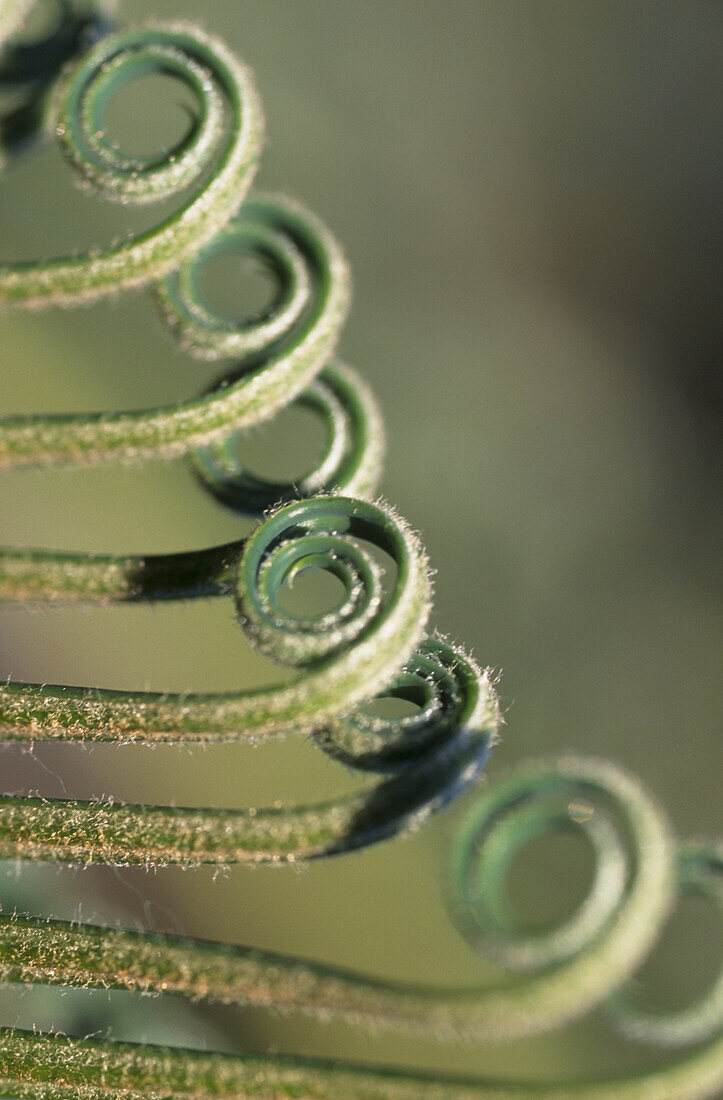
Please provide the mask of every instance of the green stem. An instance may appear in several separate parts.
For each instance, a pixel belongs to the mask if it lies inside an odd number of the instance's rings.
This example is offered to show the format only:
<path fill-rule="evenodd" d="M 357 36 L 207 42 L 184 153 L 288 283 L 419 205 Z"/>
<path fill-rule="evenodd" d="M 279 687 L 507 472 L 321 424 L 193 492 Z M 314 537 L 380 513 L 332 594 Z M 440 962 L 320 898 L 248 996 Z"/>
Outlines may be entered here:
<path fill-rule="evenodd" d="M 68 156 L 86 181 L 111 197 L 149 201 L 166 198 L 187 185 L 209 160 L 215 146 L 222 142 L 224 106 L 227 112 L 227 137 L 210 180 L 177 211 L 154 228 L 118 246 L 76 257 L 0 266 L 0 300 L 24 306 L 62 305 L 88 301 L 161 278 L 210 239 L 238 208 L 252 180 L 261 146 L 263 123 L 260 104 L 250 71 L 229 52 L 224 43 L 184 23 L 108 35 L 74 66 L 57 88 L 54 100 L 54 125 Z M 103 127 L 107 101 L 124 85 L 151 71 L 169 73 L 184 82 L 197 98 L 198 117 L 186 138 L 163 157 L 142 159 L 124 155 L 106 140 Z M 9 27 L 12 11 L 6 12 L 5 29 Z"/>
<path fill-rule="evenodd" d="M 286 505 L 268 518 L 245 543 L 237 574 L 238 609 L 253 641 L 276 658 L 309 665 L 308 671 L 285 686 L 255 691 L 208 694 L 141 693 L 10 682 L 0 686 L 0 732 L 6 740 L 187 740 L 271 736 L 292 730 L 303 732 L 325 725 L 329 719 L 380 692 L 411 655 L 421 639 L 431 603 L 427 559 L 416 535 L 388 509 L 352 498 L 328 496 Z M 342 578 L 347 587 L 347 600 L 333 615 L 305 624 L 288 615 L 278 603 L 279 589 L 307 563 L 336 572 L 346 563 Z M 71 581 L 76 593 L 108 586 L 114 595 L 128 596 L 129 575 L 140 560 L 131 558 L 131 564 L 89 558 L 89 578 Z M 377 569 L 356 541 L 356 537 L 371 539 L 395 560 L 396 578 L 388 599 L 382 601 Z M 211 564 L 226 567 L 226 548 L 210 552 Z M 58 596 L 57 582 L 65 583 L 50 570 L 51 592 Z M 180 561 L 185 569 L 188 555 Z"/>
<path fill-rule="evenodd" d="M 721 1039 L 686 1054 L 675 1062 L 642 1075 L 631 1075 L 585 1084 L 529 1084 L 421 1074 L 375 1067 L 275 1056 L 234 1056 L 45 1036 L 13 1031 L 0 1033 L 0 1090 L 21 1100 L 146 1100 L 150 1097 L 168 1100 L 197 1100 L 244 1097 L 259 1100 L 389 1100 L 654 1100 L 698 1100 L 713 1096 L 720 1079 L 723 1044 Z"/>
<path fill-rule="evenodd" d="M 227 437 L 231 433 L 268 419 L 291 400 L 316 376 L 333 349 L 347 310 L 349 294 L 347 268 L 338 245 L 317 219 L 290 200 L 256 198 L 244 204 L 236 220 L 240 230 L 252 236 L 260 227 L 270 227 L 282 238 L 278 246 L 302 249 L 313 287 L 307 307 L 286 332 L 250 363 L 241 377 L 201 397 L 175 406 L 135 412 L 16 417 L 0 420 L 0 470 L 22 466 L 174 457 Z"/>

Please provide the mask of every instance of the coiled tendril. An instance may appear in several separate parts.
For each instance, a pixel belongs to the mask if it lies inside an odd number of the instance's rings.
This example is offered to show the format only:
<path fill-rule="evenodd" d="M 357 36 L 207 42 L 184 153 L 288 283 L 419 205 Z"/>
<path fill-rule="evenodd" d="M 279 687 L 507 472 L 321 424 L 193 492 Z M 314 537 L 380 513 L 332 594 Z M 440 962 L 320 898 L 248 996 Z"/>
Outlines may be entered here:
<path fill-rule="evenodd" d="M 610 994 L 636 970 L 658 936 L 678 890 L 699 889 L 708 893 L 723 917 L 720 850 L 707 846 L 684 847 L 680 858 L 663 815 L 638 782 L 606 762 L 576 760 L 528 768 L 483 795 L 464 824 L 454 848 L 451 872 L 453 914 L 462 931 L 480 949 L 529 976 L 493 988 L 447 989 L 379 981 L 354 972 L 248 948 L 14 916 L 0 920 L 0 971 L 8 980 L 164 992 L 344 1019 L 360 1026 L 431 1034 L 446 1041 L 493 1041 L 543 1031 L 607 1000 L 615 1020 L 620 1012 L 621 994 Z M 59 1097 L 70 1054 L 93 1080 L 102 1080 L 111 1096 L 120 1095 L 120 1080 L 142 1089 L 165 1086 L 169 1095 L 345 1097 L 455 1097 L 578 1100 L 667 1100 L 715 1096 L 723 1080 L 722 1012 L 719 977 L 710 994 L 674 1017 L 635 1017 L 638 1038 L 675 1045 L 684 1040 L 698 1045 L 675 1060 L 641 1075 L 569 1085 L 436 1078 L 298 1059 L 217 1056 L 25 1035 L 12 1054 L 14 1090 L 30 1057 L 43 1057 L 45 1080 Z M 510 863 L 520 845 L 553 829 L 580 829 L 592 845 L 598 862 L 591 890 L 570 922 L 532 943 L 515 929 L 506 908 L 504 885 Z M 6 1037 L 0 1034 L 0 1059 L 5 1057 Z M 630 1009 L 621 1023 L 629 1028 Z"/>
<path fill-rule="evenodd" d="M 169 198 L 196 181 L 211 159 L 215 159 L 213 175 L 179 210 L 152 229 L 123 244 L 92 254 L 40 263 L 17 264 L 0 268 L 0 301 L 30 306 L 84 302 L 162 277 L 211 238 L 236 210 L 251 182 L 260 149 L 263 122 L 256 91 L 250 72 L 218 41 L 183 23 L 110 35 L 95 46 L 59 81 L 52 98 L 52 117 L 66 156 L 86 184 L 114 201 L 150 202 Z M 187 86 L 196 99 L 196 114 L 183 139 L 160 156 L 131 156 L 110 142 L 105 135 L 105 114 L 109 99 L 130 82 L 152 72 L 171 75 Z"/>
<path fill-rule="evenodd" d="M 272 229 L 280 255 L 286 252 L 304 269 L 303 306 L 296 315 L 287 316 L 283 306 L 276 312 L 275 337 L 262 348 L 248 352 L 237 361 L 231 378 L 201 397 L 176 406 L 140 412 L 18 417 L 0 421 L 0 467 L 63 463 L 86 463 L 112 459 L 167 458 L 187 453 L 203 444 L 225 443 L 230 433 L 265 420 L 291 401 L 320 370 L 333 349 L 347 309 L 348 297 L 346 266 L 337 244 L 316 219 L 289 200 L 254 199 L 243 205 L 237 241 L 245 241 L 249 250 L 257 246 L 257 230 Z M 353 375 L 347 374 L 347 389 L 355 398 L 357 389 Z M 373 482 L 379 462 L 365 480 Z M 176 321 L 168 299 L 167 315 Z M 199 460 L 203 464 L 207 450 Z"/>
<path fill-rule="evenodd" d="M 16 556 L 13 585 L 36 598 L 141 599 L 234 591 L 240 618 L 250 639 L 262 650 L 305 671 L 285 686 L 251 692 L 171 695 L 10 683 L 0 687 L 0 733 L 10 740 L 200 741 L 243 738 L 253 742 L 291 732 L 316 732 L 321 743 L 364 766 L 387 770 L 393 758 L 401 772 L 371 793 L 300 810 L 236 811 L 186 810 L 0 797 L 0 854 L 89 861 L 179 863 L 296 860 L 366 844 L 411 822 L 470 782 L 483 762 L 499 718 L 490 683 L 466 657 L 439 642 L 427 641 L 398 682 L 394 673 L 411 658 L 421 639 L 430 604 L 426 559 L 414 534 L 385 508 L 350 498 L 330 496 L 289 504 L 272 514 L 246 542 L 199 553 L 147 559 L 85 558 L 34 553 Z M 302 569 L 327 568 L 342 580 L 346 595 L 340 607 L 316 620 L 295 619 L 278 603 L 282 584 Z M 395 695 L 407 690 L 411 681 L 427 699 L 421 720 L 408 738 L 404 722 L 382 746 L 369 737 L 369 722 L 349 709 L 378 692 Z M 383 593 L 378 565 L 360 540 L 373 544 L 395 558 L 396 578 L 388 596 Z"/>
<path fill-rule="evenodd" d="M 312 215 L 285 199 L 246 196 L 261 143 L 261 112 L 250 74 L 217 40 L 183 23 L 109 35 L 66 71 L 54 90 L 49 116 L 68 158 L 86 184 L 117 201 L 146 203 L 194 188 L 177 212 L 125 244 L 84 257 L 0 267 L 0 301 L 25 306 L 72 304 L 152 281 L 162 316 L 186 349 L 201 357 L 234 360 L 211 391 L 183 405 L 140 412 L 6 418 L 0 424 L 0 467 L 189 456 L 202 483 L 229 507 L 259 515 L 279 500 L 248 539 L 200 551 L 154 556 L 116 556 L 9 549 L 0 551 L 0 600 L 115 602 L 203 597 L 233 598 L 242 627 L 255 646 L 296 670 L 288 682 L 268 690 L 182 695 L 15 683 L 0 686 L 0 737 L 5 740 L 189 741 L 266 738 L 308 732 L 333 758 L 382 778 L 363 793 L 309 807 L 226 811 L 0 796 L 0 857 L 63 861 L 162 864 L 292 861 L 343 852 L 413 826 L 477 778 L 500 722 L 491 680 L 462 651 L 424 632 L 430 605 L 429 568 L 418 538 L 388 507 L 363 499 L 374 492 L 381 464 L 381 425 L 373 398 L 354 372 L 331 359 L 349 300 L 347 267 L 336 241 Z M 353 973 L 251 949 L 18 916 L 0 915 L 0 978 L 6 981 L 119 988 L 268 1006 L 467 1041 L 515 1037 L 560 1023 L 608 997 L 646 955 L 675 893 L 672 846 L 662 815 L 634 782 L 609 766 L 587 764 L 528 774 L 485 796 L 463 834 L 453 859 L 454 911 L 458 924 L 483 950 L 533 975 L 495 989 L 450 990 L 384 983 Z M 551 1088 L 415 1075 L 310 1060 L 226 1056 L 0 1030 L 0 1092 L 28 1098 L 199 1097 L 488 1097 L 627 1098 L 712 1096 L 721 1081 L 720 985 L 706 1001 L 673 1019 L 651 1021 L 621 995 L 610 1007 L 635 1036 L 702 1043 L 675 1063 L 638 1079 Z M 569 825 L 569 802 L 580 785 L 585 797 L 601 796 L 607 810 L 584 826 L 600 861 L 592 895 L 569 925 L 546 940 L 521 940 L 503 905 L 505 870 L 517 845 L 538 832 Z M 109 99 L 138 76 L 161 72 L 184 82 L 198 105 L 183 139 L 157 156 L 130 156 L 104 132 Z M 236 452 L 237 434 L 296 398 L 324 419 L 328 439 L 319 463 L 293 484 L 269 483 L 246 472 Z M 269 270 L 277 290 L 265 313 L 240 323 L 221 316 L 202 298 L 199 273 L 204 262 L 229 251 L 253 256 Z M 335 610 L 311 619 L 291 615 L 281 600 L 284 585 L 310 567 L 325 569 L 341 579 L 345 595 Z M 720 904 L 720 856 L 700 847 L 681 856 L 682 889 L 704 889 Z M 402 719 L 384 720 L 363 706 L 374 694 L 412 701 L 418 711 Z M 17 25 L 29 4 L 0 0 L 0 37 Z"/>

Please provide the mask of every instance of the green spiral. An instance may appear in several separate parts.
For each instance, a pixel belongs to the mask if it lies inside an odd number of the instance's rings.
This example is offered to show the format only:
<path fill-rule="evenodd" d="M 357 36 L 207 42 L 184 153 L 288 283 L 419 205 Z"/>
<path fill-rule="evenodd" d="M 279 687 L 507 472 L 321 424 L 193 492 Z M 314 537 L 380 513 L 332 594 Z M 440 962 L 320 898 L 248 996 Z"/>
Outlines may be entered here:
<path fill-rule="evenodd" d="M 299 311 L 290 317 L 283 308 L 274 311 L 274 338 L 261 348 L 247 353 L 235 368 L 235 376 L 243 364 L 243 373 L 202 396 L 175 406 L 140 412 L 17 417 L 0 421 L 0 468 L 63 463 L 89 463 L 112 459 L 170 458 L 204 446 L 222 445 L 230 433 L 267 419 L 293 399 L 319 372 L 335 345 L 348 305 L 348 280 L 345 262 L 333 238 L 316 219 L 289 200 L 254 199 L 244 204 L 237 218 L 238 240 L 255 249 L 258 242 L 257 230 L 272 231 L 280 254 L 293 254 L 304 267 L 303 300 Z M 346 385 L 355 399 L 354 380 Z"/>
<path fill-rule="evenodd" d="M 356 372 L 332 358 L 350 300 L 347 264 L 331 233 L 310 213 L 286 198 L 247 196 L 261 145 L 262 117 L 251 74 L 219 41 L 184 23 L 108 34 L 92 45 L 69 35 L 62 21 L 37 58 L 38 103 L 84 184 L 117 202 L 146 203 L 179 195 L 180 208 L 146 233 L 97 254 L 0 267 L 0 303 L 22 306 L 69 305 L 150 283 L 162 318 L 181 345 L 200 358 L 226 360 L 221 378 L 199 397 L 175 406 L 137 412 L 16 417 L 0 420 L 0 467 L 188 457 L 195 476 L 222 504 L 261 519 L 249 538 L 189 553 L 124 556 L 0 548 L 0 601 L 112 603 L 200 598 L 231 600 L 250 643 L 291 669 L 283 684 L 262 690 L 182 695 L 10 682 L 0 685 L 0 741 L 199 742 L 309 735 L 328 756 L 373 778 L 358 793 L 317 805 L 223 810 L 0 795 L 0 858 L 112 864 L 289 863 L 342 853 L 416 826 L 478 779 L 501 722 L 492 679 L 458 647 L 425 632 L 431 604 L 429 566 L 418 536 L 386 504 L 372 503 L 381 469 L 383 434 L 376 402 Z M 516 975 L 492 987 L 458 989 L 404 984 L 248 948 L 0 913 L 0 980 L 75 987 L 104 987 L 274 1008 L 461 1042 L 491 1042 L 545 1031 L 601 1004 L 631 1038 L 690 1048 L 665 1065 L 637 1076 L 567 1085 L 456 1079 L 304 1059 L 232 1056 L 0 1030 L 0 1093 L 31 1100 L 238 1097 L 392 1100 L 471 1098 L 574 1100 L 689 1100 L 714 1096 L 723 1085 L 722 977 L 699 1002 L 671 1016 L 652 1017 L 638 1006 L 627 983 L 653 945 L 678 893 L 697 890 L 723 909 L 720 849 L 710 845 L 677 847 L 663 815 L 639 784 L 614 767 L 592 760 L 527 769 L 481 795 L 451 854 L 452 919 L 473 945 Z M 553 932 L 529 937 L 509 909 L 505 887 L 511 860 L 526 841 L 557 830 L 580 829 L 598 860 L 592 888 L 576 914 Z M 156 72 L 183 82 L 196 101 L 185 135 L 172 147 L 145 158 L 126 153 L 106 133 L 107 105 L 127 84 Z M 244 431 L 294 401 L 316 412 L 326 428 L 326 442 L 317 464 L 292 482 L 270 482 L 247 471 L 236 447 Z M 267 309 L 241 322 L 224 316 L 202 297 L 202 265 L 228 252 L 257 259 L 276 287 Z M 287 611 L 284 590 L 307 569 L 321 569 L 339 578 L 344 595 L 332 611 L 308 618 Z M 0 43 L 8 41 L 31 5 L 20 0 L 0 0 Z M 415 713 L 391 721 L 371 712 L 369 701 L 381 695 L 414 703 Z M 77 60 L 62 73 L 44 105 L 51 76 L 70 55 Z"/>
<path fill-rule="evenodd" d="M 213 199 L 217 226 L 211 238 L 198 235 L 188 255 L 183 234 L 175 236 L 170 272 L 150 271 L 162 317 L 182 344 L 202 358 L 232 358 L 233 365 L 207 394 L 178 406 L 138 413 L 23 417 L 0 421 L 0 462 L 4 467 L 189 455 L 200 480 L 231 508 L 262 514 L 273 501 L 284 501 L 247 541 L 176 555 L 123 557 L 8 549 L 0 550 L 0 599 L 43 601 L 155 600 L 223 595 L 235 598 L 238 615 L 251 641 L 274 658 L 303 670 L 274 690 L 214 694 L 123 693 L 111 690 L 11 683 L 0 688 L 0 733 L 7 740 L 187 741 L 260 738 L 312 731 L 324 748 L 349 762 L 350 750 L 364 770 L 397 754 L 400 773 L 359 797 L 284 812 L 186 810 L 4 798 L 0 807 L 0 852 L 41 858 L 186 863 L 301 859 L 370 842 L 416 820 L 469 783 L 482 765 L 499 718 L 490 681 L 462 654 L 428 640 L 416 654 L 430 609 L 427 559 L 415 534 L 387 508 L 356 498 L 318 494 L 332 488 L 370 495 L 379 476 L 383 448 L 381 422 L 373 397 L 352 369 L 330 360 L 348 305 L 348 270 L 339 246 L 318 219 L 290 200 L 258 196 L 240 203 L 250 178 L 247 171 L 236 179 L 236 205 L 229 211 Z M 247 70 L 211 38 L 176 26 L 116 34 L 103 40 L 64 75 L 54 98 L 58 129 L 70 161 L 95 188 L 123 201 L 150 201 L 191 183 L 225 123 L 230 135 L 210 181 L 177 215 L 189 223 L 215 192 L 228 193 L 229 164 L 249 157 L 260 116 Z M 130 158 L 105 135 L 104 116 L 109 100 L 127 83 L 150 72 L 164 72 L 186 81 L 199 98 L 198 116 L 179 145 L 153 158 Z M 313 469 L 286 486 L 254 477 L 244 470 L 234 451 L 238 433 L 296 399 L 323 418 L 327 445 Z M 200 294 L 199 271 L 210 259 L 229 251 L 253 256 L 265 266 L 277 289 L 266 312 L 240 322 L 219 316 Z M 433 692 L 419 722 L 430 729 L 426 753 L 419 753 L 415 733 L 406 752 L 403 722 L 382 752 L 371 748 L 370 720 L 353 709 L 380 692 L 396 694 L 399 674 L 424 694 L 436 676 L 458 718 L 453 737 L 436 713 L 442 705 Z M 346 594 L 337 610 L 305 622 L 286 613 L 279 598 L 299 571 L 320 568 L 340 578 Z M 18 287 L 23 277 L 53 283 L 58 263 L 5 270 L 6 286 Z M 392 558 L 394 577 L 387 593 L 374 552 Z M 104 282 L 79 260 L 93 295 Z M 450 662 L 468 670 L 469 676 L 442 674 Z M 53 289 L 47 303 L 72 300 Z M 129 284 L 123 273 L 113 286 Z"/>
<path fill-rule="evenodd" d="M 352 498 L 325 496 L 288 504 L 271 514 L 245 543 L 159 559 L 112 559 L 33 552 L 14 558 L 16 591 L 31 598 L 111 600 L 173 598 L 232 591 L 247 636 L 258 648 L 303 671 L 279 688 L 208 695 L 138 693 L 9 682 L 0 688 L 0 735 L 7 740 L 191 741 L 245 739 L 251 743 L 285 734 L 313 732 L 324 748 L 366 768 L 401 771 L 369 793 L 317 806 L 279 810 L 213 811 L 0 797 L 0 855 L 87 861 L 178 863 L 299 860 L 363 845 L 413 823 L 469 783 L 483 763 L 500 718 L 490 680 L 466 657 L 437 640 L 422 640 L 430 592 L 426 559 L 415 534 L 386 508 Z M 307 568 L 326 568 L 342 580 L 345 595 L 339 607 L 317 619 L 300 619 L 286 612 L 279 598 L 285 584 Z M 382 722 L 351 710 L 378 693 L 395 696 L 409 693 L 411 683 L 426 700 L 416 724 L 394 723 L 379 744 Z M 372 546 L 395 562 L 395 580 L 386 593 Z"/>
<path fill-rule="evenodd" d="M 637 1004 L 633 993 L 626 986 L 618 990 L 609 998 L 607 1007 L 615 1024 L 624 1034 L 633 1039 L 673 1047 L 697 1043 L 719 1033 L 723 1024 L 723 968 L 709 987 L 709 991 L 696 1002 L 677 1011 L 665 1013 L 647 1011 Z M 676 881 L 679 895 L 700 895 L 714 906 L 719 916 L 723 918 L 723 843 L 688 842 L 679 846 L 676 855 Z"/>
<path fill-rule="evenodd" d="M 721 916 L 721 862 L 714 846 L 683 847 L 681 859 L 662 813 L 636 780 L 609 764 L 590 760 L 571 760 L 523 769 L 481 796 L 460 831 L 451 860 L 451 900 L 456 923 L 477 948 L 527 976 L 492 987 L 454 989 L 394 983 L 292 957 L 200 941 L 15 916 L 0 919 L 0 973 L 8 980 L 167 993 L 342 1019 L 364 1028 L 414 1032 L 450 1042 L 498 1041 L 546 1030 L 603 1002 L 619 1015 L 621 997 L 612 991 L 633 974 L 654 943 L 678 893 L 693 888 L 711 895 Z M 241 1058 L 24 1035 L 16 1048 L 0 1036 L 0 1058 L 8 1045 L 15 1064 L 14 1091 L 25 1074 L 32 1083 L 22 1095 L 63 1097 L 63 1078 L 81 1064 L 95 1085 L 101 1080 L 114 1097 L 125 1079 L 141 1090 L 171 1081 L 168 1095 L 323 1097 L 367 1096 L 387 1100 L 397 1097 L 537 1098 L 580 1100 L 683 1100 L 716 1095 L 723 1082 L 723 1013 L 719 975 L 712 992 L 684 1011 L 685 1026 L 664 1016 L 636 1021 L 638 1038 L 673 1045 L 695 1043 L 689 1052 L 641 1075 L 568 1085 L 438 1078 L 300 1059 Z M 590 891 L 571 920 L 531 943 L 506 911 L 505 880 L 516 851 L 535 836 L 568 829 L 582 831 L 598 860 Z M 42 1074 L 26 1068 L 41 1054 Z M 621 1022 L 629 1029 L 630 1009 Z"/>
<path fill-rule="evenodd" d="M 194 469 L 203 486 L 218 500 L 235 511 L 259 516 L 275 503 L 329 491 L 334 488 L 353 496 L 368 497 L 372 495 L 380 479 L 384 448 L 383 426 L 376 402 L 369 388 L 353 368 L 336 360 L 330 360 L 296 400 L 298 407 L 309 409 L 323 422 L 326 438 L 322 453 L 313 466 L 291 482 L 272 481 L 256 475 L 245 469 L 237 447 L 244 437 L 241 431 L 232 431 L 218 443 L 199 446 L 192 454 Z"/>
<path fill-rule="evenodd" d="M 161 278 L 210 239 L 236 211 L 253 178 L 262 139 L 263 119 L 251 73 L 219 41 L 188 25 L 178 23 L 110 35 L 99 42 L 57 83 L 49 109 L 53 125 L 67 157 L 85 184 L 116 201 L 150 202 L 168 198 L 192 184 L 212 163 L 213 172 L 180 208 L 156 227 L 116 247 L 75 257 L 0 267 L 0 301 L 26 306 L 80 303 Z M 183 83 L 196 98 L 196 113 L 183 139 L 159 156 L 137 157 L 118 148 L 105 135 L 105 116 L 108 103 L 122 88 L 149 72 L 170 75 Z"/>

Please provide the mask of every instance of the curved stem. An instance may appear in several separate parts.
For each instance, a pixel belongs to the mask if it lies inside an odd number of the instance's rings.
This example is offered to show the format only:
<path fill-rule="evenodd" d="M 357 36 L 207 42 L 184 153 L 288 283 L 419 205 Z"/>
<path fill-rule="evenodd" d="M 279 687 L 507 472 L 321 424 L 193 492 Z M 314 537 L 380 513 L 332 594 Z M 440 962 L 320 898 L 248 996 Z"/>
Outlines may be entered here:
<path fill-rule="evenodd" d="M 263 125 L 261 108 L 250 71 L 232 55 L 223 42 L 185 24 L 146 27 L 142 32 L 127 32 L 106 37 L 73 68 L 56 93 L 57 129 L 72 156 L 82 144 L 84 115 L 83 96 L 92 80 L 108 80 L 112 61 L 130 54 L 157 57 L 156 69 L 164 71 L 162 48 L 195 75 L 195 85 L 206 98 L 198 98 L 202 119 L 217 87 L 229 109 L 228 137 L 211 179 L 174 214 L 132 240 L 100 252 L 42 262 L 0 266 L 0 302 L 26 306 L 58 305 L 88 301 L 161 278 L 209 239 L 237 209 L 252 180 L 261 146 Z M 81 171 L 85 170 L 84 156 L 77 153 Z M 211 137 L 217 141 L 221 137 L 215 125 Z"/>
<path fill-rule="evenodd" d="M 26 858 L 88 864 L 93 863 L 194 866 L 204 862 L 224 866 L 236 863 L 292 863 L 339 854 L 364 847 L 415 827 L 477 780 L 495 736 L 497 715 L 495 701 L 487 700 L 487 723 L 478 725 L 415 766 L 361 794 L 307 807 L 278 806 L 270 809 L 222 810 L 140 806 L 103 802 L 0 796 L 0 858 Z"/>
<path fill-rule="evenodd" d="M 175 406 L 136 412 L 33 416 L 0 419 L 0 470 L 26 466 L 175 457 L 269 418 L 289 402 L 315 377 L 332 351 L 347 311 L 349 295 L 348 271 L 341 250 L 324 226 L 304 209 L 287 199 L 258 197 L 245 203 L 239 215 L 240 225 L 249 227 L 249 232 L 264 224 L 283 232 L 302 247 L 315 279 L 314 304 L 283 340 L 272 345 L 252 361 L 246 371 L 234 381 L 193 400 Z"/>
<path fill-rule="evenodd" d="M 189 740 L 269 736 L 294 730 L 302 732 L 323 726 L 332 717 L 379 692 L 408 659 L 421 639 L 431 603 L 427 559 L 416 535 L 387 509 L 350 498 L 329 496 L 287 505 L 271 516 L 245 544 L 238 571 L 253 607 L 256 585 L 263 580 L 267 548 L 291 533 L 302 548 L 323 529 L 350 531 L 382 540 L 380 544 L 394 555 L 398 574 L 388 600 L 382 605 L 376 596 L 370 607 L 371 618 L 351 648 L 314 664 L 305 674 L 285 686 L 254 691 L 199 694 L 132 692 L 8 682 L 0 686 L 0 733 L 7 740 Z M 143 559 L 130 559 L 132 564 L 89 558 L 89 581 L 77 580 L 75 589 L 102 589 L 105 584 L 116 594 L 128 592 L 129 576 Z M 227 568 L 227 547 L 210 553 L 211 566 Z M 344 539 L 337 539 L 335 554 L 344 550 Z M 180 563 L 183 571 L 190 563 L 184 554 Z M 60 562 L 60 572 L 68 573 L 67 562 Z M 209 565 L 208 551 L 201 564 Z"/>
<path fill-rule="evenodd" d="M 448 1040 L 497 1041 L 548 1030 L 592 1008 L 620 984 L 648 954 L 672 897 L 670 866 L 672 858 L 666 824 L 656 806 L 635 783 L 615 769 L 577 762 L 571 772 L 580 791 L 584 775 L 600 777 L 625 803 L 634 832 L 634 859 L 642 859 L 641 872 L 613 927 L 567 963 L 515 983 L 491 988 L 456 990 L 372 980 L 363 975 L 271 953 L 166 937 L 5 918 L 0 925 L 0 973 L 12 980 L 106 986 L 297 1010 L 324 1018 L 335 1017 L 377 1029 L 388 1028 L 434 1035 Z M 199 859 L 206 836 L 222 837 L 228 854 L 236 830 L 274 836 L 274 814 L 259 814 L 251 821 L 228 812 L 206 825 L 202 814 L 176 810 L 152 811 L 123 807 L 114 819 L 97 805 L 94 809 L 98 841 L 106 845 L 105 858 L 112 858 L 113 844 L 138 832 L 137 818 L 148 817 L 148 855 L 153 851 L 153 837 L 162 832 L 167 844 L 198 841 Z M 82 827 L 69 828 L 60 818 L 51 819 L 47 801 L 37 799 L 10 807 L 15 813 L 27 813 L 26 842 L 31 852 L 55 841 L 51 858 L 68 858 L 56 840 L 65 832 L 82 838 Z M 313 810 L 286 825 L 289 844 L 299 843 L 293 827 L 304 829 L 313 820 L 320 843 L 329 843 L 329 820 L 346 821 L 342 803 L 325 811 Z M 23 855 L 23 847 L 2 853 L 3 822 L 10 809 L 0 799 L 0 854 Z M 92 847 L 79 850 L 78 858 L 95 859 Z M 154 834 L 151 814 L 163 815 Z M 355 799 L 348 801 L 347 812 L 354 812 Z M 438 756 L 432 768 L 441 768 Z"/>
<path fill-rule="evenodd" d="M 719 1039 L 649 1073 L 576 1084 L 528 1083 L 423 1074 L 366 1066 L 288 1057 L 234 1056 L 39 1035 L 0 1031 L 0 1090 L 21 1100 L 114 1100 L 159 1095 L 175 1100 L 246 1097 L 261 1100 L 386 1100 L 652 1100 L 698 1100 L 713 1096 L 721 1077 L 723 1040 Z"/>

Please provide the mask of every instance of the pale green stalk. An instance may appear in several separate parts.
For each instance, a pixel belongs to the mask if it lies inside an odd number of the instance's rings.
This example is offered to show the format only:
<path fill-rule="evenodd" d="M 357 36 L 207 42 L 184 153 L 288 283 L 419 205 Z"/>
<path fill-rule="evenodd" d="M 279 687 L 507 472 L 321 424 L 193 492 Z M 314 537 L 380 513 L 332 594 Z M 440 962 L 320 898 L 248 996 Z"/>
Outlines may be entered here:
<path fill-rule="evenodd" d="M 703 1100 L 716 1094 L 720 1076 L 716 1067 L 723 1056 L 723 1042 L 719 1039 L 649 1073 L 581 1084 L 555 1085 L 425 1075 L 361 1065 L 351 1065 L 278 1056 L 234 1056 L 72 1039 L 11 1031 L 0 1033 L 0 1090 L 21 1100 L 205 1100 L 211 1098 L 270 1100 L 444 1100 Z"/>

